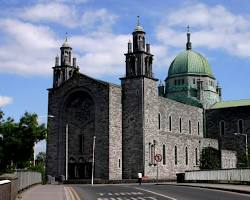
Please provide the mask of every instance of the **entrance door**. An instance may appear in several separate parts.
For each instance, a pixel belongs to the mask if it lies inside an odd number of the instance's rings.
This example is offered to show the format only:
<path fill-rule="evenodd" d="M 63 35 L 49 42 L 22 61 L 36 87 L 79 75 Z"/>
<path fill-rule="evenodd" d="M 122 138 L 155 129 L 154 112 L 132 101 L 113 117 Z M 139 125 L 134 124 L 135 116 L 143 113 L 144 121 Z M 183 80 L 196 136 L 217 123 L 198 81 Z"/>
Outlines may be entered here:
<path fill-rule="evenodd" d="M 91 177 L 92 167 L 92 163 L 90 162 L 87 162 L 83 163 L 79 163 L 78 166 L 78 174 L 80 179 L 90 179 Z"/>
<path fill-rule="evenodd" d="M 68 166 L 68 173 L 69 179 L 74 179 L 76 178 L 75 174 L 76 175 L 75 171 L 76 167 L 76 164 L 74 163 L 69 163 Z"/>

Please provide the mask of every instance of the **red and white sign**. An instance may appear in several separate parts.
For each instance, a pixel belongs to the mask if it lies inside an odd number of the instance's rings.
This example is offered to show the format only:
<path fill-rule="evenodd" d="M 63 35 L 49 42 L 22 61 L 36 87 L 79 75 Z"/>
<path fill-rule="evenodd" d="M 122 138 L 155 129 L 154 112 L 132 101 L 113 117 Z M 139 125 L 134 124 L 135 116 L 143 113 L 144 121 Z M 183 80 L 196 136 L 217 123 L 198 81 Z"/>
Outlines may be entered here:
<path fill-rule="evenodd" d="M 162 155 L 160 154 L 156 154 L 154 158 L 156 162 L 161 162 L 162 160 Z"/>

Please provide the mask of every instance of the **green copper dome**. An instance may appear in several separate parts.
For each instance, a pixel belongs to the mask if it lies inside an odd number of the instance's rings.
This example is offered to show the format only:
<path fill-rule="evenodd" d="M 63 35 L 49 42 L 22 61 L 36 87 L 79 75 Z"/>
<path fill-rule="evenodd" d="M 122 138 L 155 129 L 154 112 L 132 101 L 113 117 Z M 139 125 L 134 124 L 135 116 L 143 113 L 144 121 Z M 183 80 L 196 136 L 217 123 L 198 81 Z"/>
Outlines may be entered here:
<path fill-rule="evenodd" d="M 206 58 L 205 58 L 200 54 L 191 50 L 192 49 L 187 49 L 189 50 L 184 51 L 177 55 L 175 59 L 172 62 L 169 69 L 168 73 L 168 77 L 170 77 L 187 74 L 194 75 L 205 75 L 214 78 L 211 68 Z"/>

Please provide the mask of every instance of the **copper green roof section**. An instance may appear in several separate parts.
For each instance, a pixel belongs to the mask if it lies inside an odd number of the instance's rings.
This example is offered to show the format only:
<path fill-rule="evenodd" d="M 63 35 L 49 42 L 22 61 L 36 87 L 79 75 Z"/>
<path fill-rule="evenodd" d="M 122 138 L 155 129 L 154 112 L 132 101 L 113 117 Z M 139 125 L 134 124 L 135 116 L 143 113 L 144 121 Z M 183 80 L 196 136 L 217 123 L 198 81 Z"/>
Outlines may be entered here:
<path fill-rule="evenodd" d="M 184 51 L 177 55 L 175 59 L 172 62 L 169 69 L 168 73 L 168 77 L 172 77 L 180 75 L 185 75 L 189 74 L 196 75 L 202 75 L 209 76 L 213 78 L 214 78 L 211 68 L 206 58 L 205 58 L 200 54 L 189 49 L 189 50 Z"/>
<path fill-rule="evenodd" d="M 246 100 L 241 100 L 229 101 L 219 102 L 213 105 L 210 109 L 217 109 L 224 108 L 235 107 L 246 106 L 250 106 L 250 99 L 244 99 Z"/>

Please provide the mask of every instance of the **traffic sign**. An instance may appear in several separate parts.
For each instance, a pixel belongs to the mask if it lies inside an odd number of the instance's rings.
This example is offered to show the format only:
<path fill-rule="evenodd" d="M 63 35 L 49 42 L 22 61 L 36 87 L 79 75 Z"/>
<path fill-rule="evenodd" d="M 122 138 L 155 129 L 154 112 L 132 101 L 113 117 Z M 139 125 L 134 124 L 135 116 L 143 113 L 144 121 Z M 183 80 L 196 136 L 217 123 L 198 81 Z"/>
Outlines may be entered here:
<path fill-rule="evenodd" d="M 156 154 L 154 158 L 156 162 L 161 162 L 162 160 L 162 155 L 160 154 Z"/>

